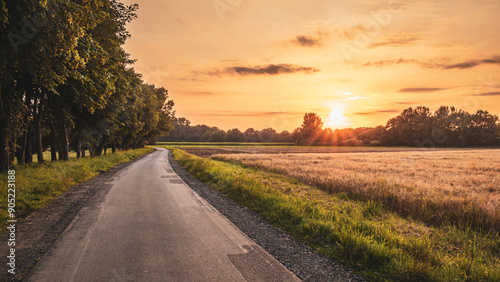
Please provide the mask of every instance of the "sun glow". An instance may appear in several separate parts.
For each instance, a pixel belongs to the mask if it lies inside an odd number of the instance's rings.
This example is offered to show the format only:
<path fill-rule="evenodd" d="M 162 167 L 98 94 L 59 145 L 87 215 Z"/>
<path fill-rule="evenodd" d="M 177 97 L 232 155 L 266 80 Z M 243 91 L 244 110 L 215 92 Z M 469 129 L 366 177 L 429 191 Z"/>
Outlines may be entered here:
<path fill-rule="evenodd" d="M 344 107 L 345 109 L 344 105 L 340 104 L 332 104 L 330 108 L 331 110 L 329 114 L 328 118 L 325 123 L 325 126 L 330 127 L 345 127 L 349 125 L 350 125 L 348 118 L 344 116 L 345 112 Z"/>

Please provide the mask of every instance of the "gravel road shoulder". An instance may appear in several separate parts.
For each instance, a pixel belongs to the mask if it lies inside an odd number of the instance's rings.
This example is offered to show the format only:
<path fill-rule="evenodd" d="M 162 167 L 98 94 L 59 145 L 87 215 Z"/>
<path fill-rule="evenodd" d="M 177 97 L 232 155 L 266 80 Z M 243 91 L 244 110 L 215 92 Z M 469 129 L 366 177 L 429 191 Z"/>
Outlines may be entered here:
<path fill-rule="evenodd" d="M 297 276 L 304 281 L 365 281 L 360 277 L 343 265 L 315 252 L 312 248 L 308 247 L 298 240 L 293 238 L 282 230 L 266 222 L 257 214 L 238 204 L 224 195 L 208 186 L 195 178 L 174 160 L 171 151 L 169 151 L 169 161 L 174 171 L 196 192 L 219 211 L 248 236 L 273 256 Z"/>

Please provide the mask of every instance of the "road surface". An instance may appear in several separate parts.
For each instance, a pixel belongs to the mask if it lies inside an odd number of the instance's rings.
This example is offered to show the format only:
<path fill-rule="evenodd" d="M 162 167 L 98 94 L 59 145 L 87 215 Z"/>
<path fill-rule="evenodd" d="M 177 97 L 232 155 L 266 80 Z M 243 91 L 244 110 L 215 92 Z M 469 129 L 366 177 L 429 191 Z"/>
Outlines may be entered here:
<path fill-rule="evenodd" d="M 235 226 L 185 184 L 172 170 L 167 157 L 168 151 L 164 149 L 157 149 L 152 153 L 123 169 L 112 178 L 112 186 L 105 198 L 96 200 L 82 209 L 71 223 L 36 265 L 28 277 L 27 281 L 301 281 L 281 264 L 246 236 Z"/>

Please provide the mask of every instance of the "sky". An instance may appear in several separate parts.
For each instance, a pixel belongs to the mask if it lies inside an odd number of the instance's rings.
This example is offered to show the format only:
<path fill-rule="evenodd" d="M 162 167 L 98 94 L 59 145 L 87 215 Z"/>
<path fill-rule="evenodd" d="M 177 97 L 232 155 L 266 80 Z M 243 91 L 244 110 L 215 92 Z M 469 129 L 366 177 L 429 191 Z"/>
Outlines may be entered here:
<path fill-rule="evenodd" d="M 132 36 L 123 48 L 137 61 L 133 67 L 142 75 L 145 82 L 167 89 L 175 103 L 176 117 L 186 117 L 193 124 L 206 124 L 224 129 L 271 128 L 281 131 L 299 127 L 306 112 L 316 112 L 327 127 L 338 128 L 385 125 L 387 121 L 409 107 L 426 106 L 433 111 L 443 105 L 456 107 L 471 112 L 481 109 L 500 116 L 500 1 L 496 0 L 379 0 L 342 1 L 336 0 L 148 0 L 141 1 L 123 0 L 125 4 L 139 3 L 138 19 L 127 25 Z"/>

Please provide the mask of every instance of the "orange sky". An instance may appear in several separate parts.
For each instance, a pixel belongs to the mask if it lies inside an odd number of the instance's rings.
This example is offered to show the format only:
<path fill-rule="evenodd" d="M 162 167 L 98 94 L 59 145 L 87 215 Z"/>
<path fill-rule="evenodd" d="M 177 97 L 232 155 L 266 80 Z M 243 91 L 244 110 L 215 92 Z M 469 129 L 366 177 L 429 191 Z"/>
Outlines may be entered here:
<path fill-rule="evenodd" d="M 125 0 L 127 4 L 137 2 L 140 6 L 138 19 L 128 26 L 132 36 L 125 48 L 137 62 L 134 66 L 146 82 L 165 87 L 175 103 L 176 115 L 186 117 L 194 124 L 207 124 L 225 129 L 253 127 L 257 129 L 272 127 L 279 131 L 290 130 L 300 126 L 304 112 L 317 112 L 330 127 L 351 127 L 385 125 L 388 119 L 410 106 L 426 105 L 434 110 L 443 105 L 453 106 L 472 112 L 481 108 L 500 115 L 500 2 L 496 0 L 433 0 L 381 0 L 343 1 L 321 0 L 156 0 L 134 1 Z"/>

